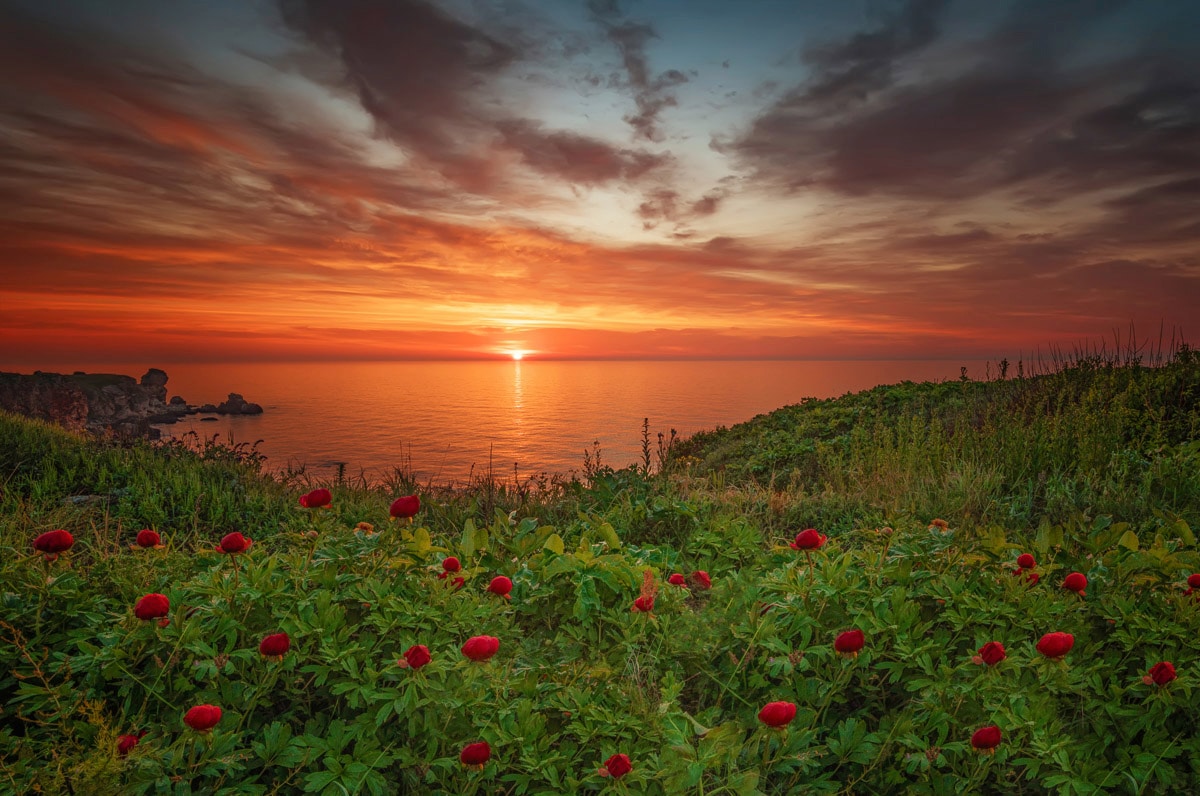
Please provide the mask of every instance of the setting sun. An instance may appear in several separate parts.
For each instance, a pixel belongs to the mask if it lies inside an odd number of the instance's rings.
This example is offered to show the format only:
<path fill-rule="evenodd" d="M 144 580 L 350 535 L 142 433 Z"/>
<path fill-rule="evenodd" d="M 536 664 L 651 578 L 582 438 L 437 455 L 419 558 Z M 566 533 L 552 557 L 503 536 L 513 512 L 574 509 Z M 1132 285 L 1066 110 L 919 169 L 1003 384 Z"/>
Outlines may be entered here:
<path fill-rule="evenodd" d="M 525 355 L 525 351 L 511 351 L 511 356 L 514 361 L 521 361 Z"/>

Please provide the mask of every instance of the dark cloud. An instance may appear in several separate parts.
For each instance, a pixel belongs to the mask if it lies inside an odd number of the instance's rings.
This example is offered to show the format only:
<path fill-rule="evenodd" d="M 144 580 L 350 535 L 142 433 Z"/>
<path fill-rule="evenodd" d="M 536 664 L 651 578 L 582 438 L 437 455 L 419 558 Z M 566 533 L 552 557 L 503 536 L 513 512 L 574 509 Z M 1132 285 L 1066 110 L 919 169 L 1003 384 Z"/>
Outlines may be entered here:
<path fill-rule="evenodd" d="M 615 180 L 636 181 L 670 162 L 670 156 L 663 154 L 655 154 L 640 150 L 620 149 L 594 138 L 566 131 L 544 131 L 538 123 L 528 120 L 509 120 L 496 123 L 505 145 L 519 153 L 526 164 L 540 173 L 578 184 L 593 185 Z"/>
<path fill-rule="evenodd" d="M 661 141 L 664 136 L 660 127 L 659 117 L 665 109 L 677 106 L 678 101 L 671 89 L 689 81 L 687 75 L 677 69 L 669 69 L 653 77 L 646 52 L 647 44 L 658 36 L 654 28 L 649 24 L 630 21 L 624 17 L 617 3 L 612 0 L 589 0 L 588 6 L 594 18 L 604 29 L 608 38 L 618 50 L 638 112 L 623 118 L 634 128 L 635 137 L 654 142 Z"/>

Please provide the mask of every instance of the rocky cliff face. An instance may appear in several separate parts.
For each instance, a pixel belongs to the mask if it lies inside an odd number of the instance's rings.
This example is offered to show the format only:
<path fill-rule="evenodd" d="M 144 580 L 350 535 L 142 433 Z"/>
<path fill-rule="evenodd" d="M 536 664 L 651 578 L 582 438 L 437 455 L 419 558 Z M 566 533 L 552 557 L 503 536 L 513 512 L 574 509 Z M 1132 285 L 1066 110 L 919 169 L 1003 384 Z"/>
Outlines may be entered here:
<path fill-rule="evenodd" d="M 166 400 L 167 373 L 153 367 L 139 381 L 125 375 L 76 373 L 72 375 L 37 372 L 31 375 L 0 373 L 0 409 L 52 422 L 77 430 L 157 437 L 159 432 L 150 423 L 172 422 L 182 413 L 177 405 L 167 405 Z"/>

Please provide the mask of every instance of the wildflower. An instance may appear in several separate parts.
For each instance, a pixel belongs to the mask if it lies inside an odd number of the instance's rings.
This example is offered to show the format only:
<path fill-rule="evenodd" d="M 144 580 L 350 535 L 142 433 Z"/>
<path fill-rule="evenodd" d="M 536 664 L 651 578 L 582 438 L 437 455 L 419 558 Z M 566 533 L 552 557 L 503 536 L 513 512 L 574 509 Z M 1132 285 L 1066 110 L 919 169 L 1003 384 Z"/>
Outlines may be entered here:
<path fill-rule="evenodd" d="M 420 500 L 416 494 L 397 498 L 391 505 L 389 511 L 391 519 L 405 519 L 410 520 L 420 511 Z"/>
<path fill-rule="evenodd" d="M 460 561 L 457 557 L 450 556 L 444 559 L 442 563 L 443 571 L 438 575 L 439 579 L 445 579 L 450 575 L 458 572 L 462 569 Z"/>
<path fill-rule="evenodd" d="M 629 773 L 632 769 L 630 758 L 625 754 L 620 753 L 612 755 L 608 758 L 598 772 L 601 777 L 611 777 L 614 779 L 619 779 Z"/>
<path fill-rule="evenodd" d="M 1175 668 L 1172 663 L 1164 661 L 1156 664 L 1150 668 L 1148 674 L 1143 677 L 1143 682 L 1147 685 L 1165 686 L 1177 677 Z"/>
<path fill-rule="evenodd" d="M 827 536 L 819 533 L 813 527 L 799 532 L 789 546 L 795 549 L 808 551 L 818 549 L 824 545 L 827 540 Z"/>
<path fill-rule="evenodd" d="M 681 573 L 674 573 L 668 577 L 668 583 L 677 586 L 687 588 L 686 578 Z"/>
<path fill-rule="evenodd" d="M 771 728 L 778 728 L 786 726 L 795 718 L 797 708 L 795 704 L 787 701 L 775 701 L 765 705 L 758 714 L 759 721 Z"/>
<path fill-rule="evenodd" d="M 691 579 L 694 587 L 700 590 L 706 590 L 711 589 L 712 584 L 711 577 L 707 571 L 699 570 L 691 573 Z"/>
<path fill-rule="evenodd" d="M 424 645 L 413 645 L 403 653 L 403 658 L 398 664 L 403 668 L 407 668 L 418 669 L 431 662 L 431 656 L 428 648 Z"/>
<path fill-rule="evenodd" d="M 261 656 L 268 657 L 272 657 L 282 660 L 283 655 L 290 649 L 290 639 L 287 633 L 282 632 L 266 636 L 260 643 L 259 650 Z"/>
<path fill-rule="evenodd" d="M 945 519 L 935 518 L 930 523 L 929 527 L 932 529 L 936 528 L 940 531 L 944 532 L 949 528 L 949 524 Z"/>
<path fill-rule="evenodd" d="M 151 593 L 145 595 L 136 602 L 134 610 L 135 616 L 140 620 L 146 621 L 166 617 L 169 613 L 170 608 L 168 599 L 165 595 L 158 593 Z"/>
<path fill-rule="evenodd" d="M 978 730 L 971 736 L 971 744 L 973 748 L 985 754 L 993 754 L 996 748 L 1000 745 L 1002 738 L 1001 732 L 998 726 L 994 725 L 989 725 Z"/>
<path fill-rule="evenodd" d="M 1027 585 L 1035 585 L 1040 581 L 1040 576 L 1036 573 L 1031 573 L 1026 577 Z"/>
<path fill-rule="evenodd" d="M 1189 596 L 1198 590 L 1200 590 L 1200 573 L 1189 575 L 1187 581 L 1188 587 L 1186 591 L 1184 592 L 1185 596 Z"/>
<path fill-rule="evenodd" d="M 484 764 L 490 759 L 491 751 L 489 744 L 486 742 L 477 742 L 469 744 L 463 748 L 460 754 L 460 762 L 464 765 L 482 769 Z"/>
<path fill-rule="evenodd" d="M 239 532 L 235 532 L 225 535 L 216 549 L 216 551 L 232 555 L 244 552 L 250 548 L 253 543 L 252 540 L 245 537 Z"/>
<path fill-rule="evenodd" d="M 47 562 L 54 561 L 60 553 L 66 552 L 73 546 L 74 538 L 67 530 L 57 529 L 40 534 L 33 542 L 33 548 L 44 555 Z"/>
<path fill-rule="evenodd" d="M 301 507 L 308 508 L 325 508 L 330 506 L 332 501 L 332 497 L 331 493 L 328 489 L 320 488 L 301 496 L 299 500 Z"/>
<path fill-rule="evenodd" d="M 834 646 L 835 651 L 843 656 L 856 657 L 865 644 L 865 638 L 863 632 L 857 629 L 853 629 L 842 633 L 835 639 Z"/>
<path fill-rule="evenodd" d="M 1066 576 L 1062 584 L 1062 588 L 1076 593 L 1081 597 L 1085 596 L 1085 590 L 1087 586 L 1087 581 L 1086 576 L 1078 572 L 1072 572 Z"/>
<path fill-rule="evenodd" d="M 485 635 L 469 638 L 462 648 L 462 653 L 471 660 L 478 662 L 487 660 L 497 653 L 499 646 L 499 639 Z"/>
<path fill-rule="evenodd" d="M 126 734 L 118 736 L 117 741 L 117 751 L 119 756 L 124 757 L 138 745 L 141 738 L 145 736 L 148 732 L 143 730 L 133 734 Z"/>
<path fill-rule="evenodd" d="M 205 704 L 193 707 L 187 711 L 184 717 L 184 721 L 191 729 L 202 733 L 210 731 L 220 720 L 222 716 L 222 708 L 212 705 Z"/>
<path fill-rule="evenodd" d="M 511 592 L 513 585 L 510 578 L 503 576 L 497 576 L 488 584 L 487 591 L 502 597 L 507 600 L 511 599 Z"/>
<path fill-rule="evenodd" d="M 355 525 L 355 530 L 360 531 L 366 534 L 371 534 L 375 532 L 374 526 L 370 522 L 360 521 Z"/>
<path fill-rule="evenodd" d="M 1031 569 L 1036 566 L 1036 562 L 1034 556 L 1028 553 L 1023 553 L 1018 556 L 1016 560 L 1017 566 L 1022 569 Z"/>
<path fill-rule="evenodd" d="M 161 537 L 157 532 L 151 529 L 141 529 L 136 536 L 136 546 L 143 549 L 156 548 L 162 548 Z"/>
<path fill-rule="evenodd" d="M 455 591 L 461 590 L 465 584 L 465 579 L 462 577 L 455 577 L 451 583 Z"/>
<path fill-rule="evenodd" d="M 1005 649 L 1001 643 L 996 641 L 989 641 L 980 648 L 974 659 L 976 663 L 989 666 L 994 666 L 1006 658 L 1006 653 Z"/>
<path fill-rule="evenodd" d="M 655 596 L 640 596 L 634 600 L 631 610 L 633 612 L 649 613 L 653 611 Z"/>
<path fill-rule="evenodd" d="M 1053 632 L 1044 635 L 1039 641 L 1036 646 L 1039 653 L 1053 660 L 1060 660 L 1073 648 L 1074 638 L 1072 634 L 1061 632 Z"/>

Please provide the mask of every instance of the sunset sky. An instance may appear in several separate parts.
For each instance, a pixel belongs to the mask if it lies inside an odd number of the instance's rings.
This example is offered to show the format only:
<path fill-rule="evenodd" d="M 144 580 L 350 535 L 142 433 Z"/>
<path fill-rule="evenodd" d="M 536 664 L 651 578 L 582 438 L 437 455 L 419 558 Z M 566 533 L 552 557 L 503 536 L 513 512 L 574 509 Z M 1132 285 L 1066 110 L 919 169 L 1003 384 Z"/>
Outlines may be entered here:
<path fill-rule="evenodd" d="M 495 357 L 686 357 L 906 358 L 1009 355 L 1038 346 L 1110 338 L 1115 327 L 1157 337 L 1160 325 L 1200 333 L 1200 148 L 1200 3 L 1193 0 L 804 0 L 769 2 L 710 0 L 261 0 L 0 0 L 0 361 L 34 366 L 55 361 L 220 361 Z"/>

